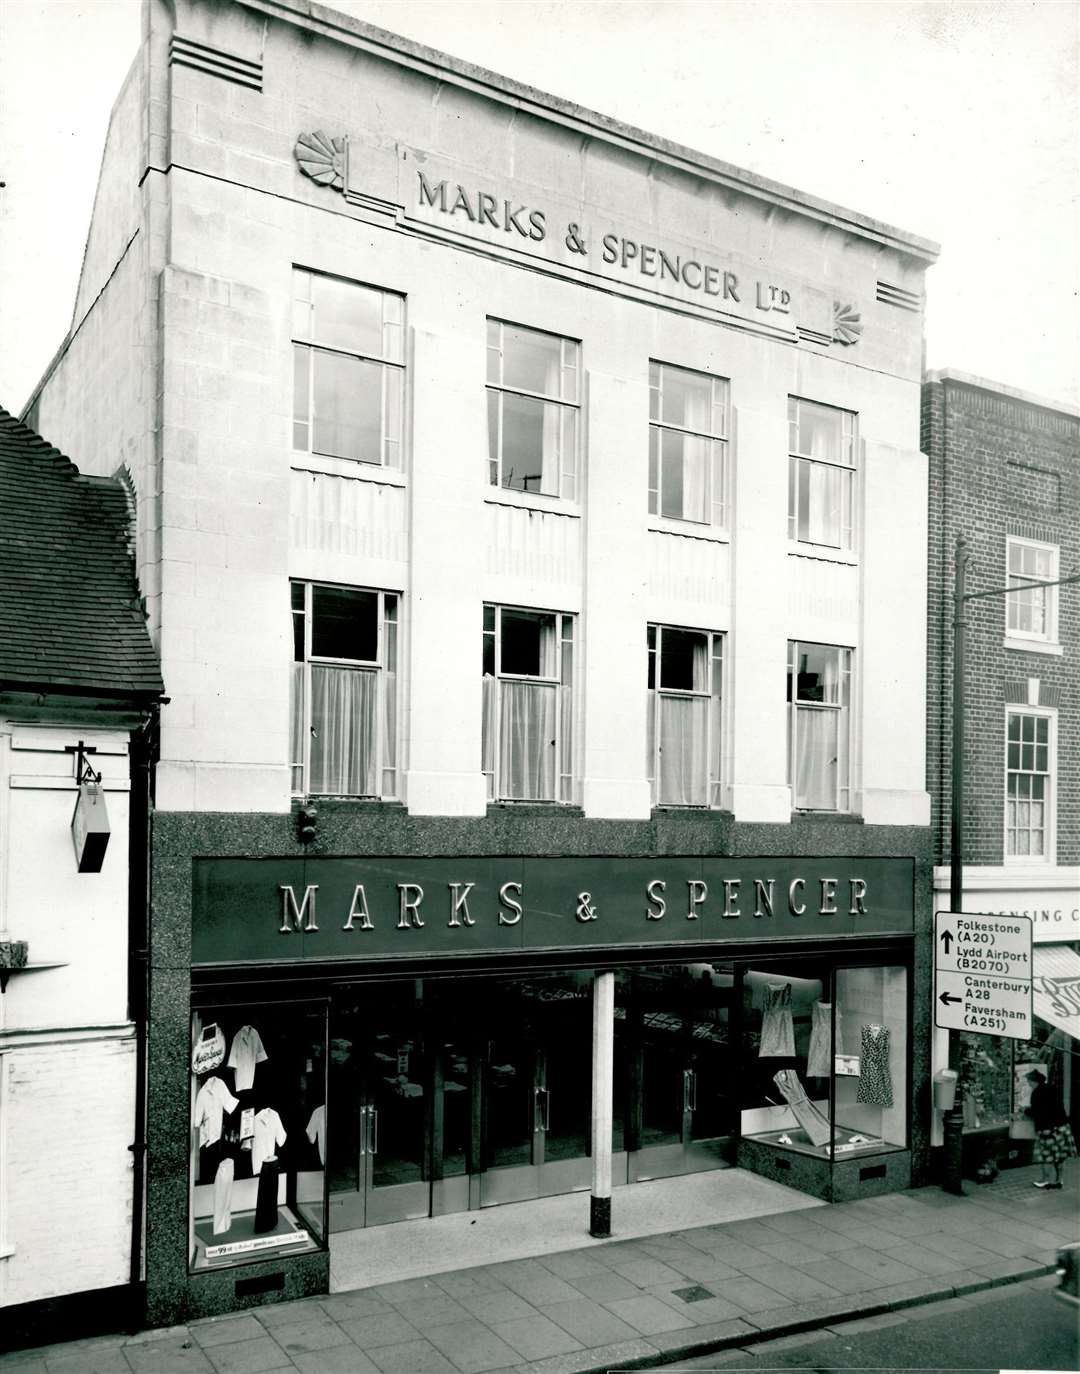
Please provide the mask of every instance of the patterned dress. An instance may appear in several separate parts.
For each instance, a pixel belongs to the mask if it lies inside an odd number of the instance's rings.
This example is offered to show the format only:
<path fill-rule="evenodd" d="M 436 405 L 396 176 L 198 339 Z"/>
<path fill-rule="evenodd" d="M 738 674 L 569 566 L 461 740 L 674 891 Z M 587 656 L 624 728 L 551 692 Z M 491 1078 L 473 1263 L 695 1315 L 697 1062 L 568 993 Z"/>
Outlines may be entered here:
<path fill-rule="evenodd" d="M 861 1028 L 861 1050 L 860 1075 L 856 1097 L 858 1103 L 888 1107 L 893 1106 L 893 1099 L 889 1055 L 890 1041 L 888 1027 L 876 1024 L 864 1024 Z"/>
<path fill-rule="evenodd" d="M 790 983 L 774 984 L 770 983 L 765 986 L 764 1010 L 759 1051 L 759 1057 L 795 1057 L 794 1033 Z"/>

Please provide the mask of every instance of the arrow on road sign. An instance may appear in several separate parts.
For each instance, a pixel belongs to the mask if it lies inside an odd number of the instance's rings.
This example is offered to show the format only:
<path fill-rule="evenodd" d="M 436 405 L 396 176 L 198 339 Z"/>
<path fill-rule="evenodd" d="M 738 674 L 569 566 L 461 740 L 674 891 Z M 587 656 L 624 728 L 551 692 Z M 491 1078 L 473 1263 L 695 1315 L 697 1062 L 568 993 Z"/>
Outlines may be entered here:
<path fill-rule="evenodd" d="M 940 938 L 944 946 L 945 953 L 948 954 L 950 949 L 950 945 L 955 937 L 953 935 L 951 931 L 946 930 L 941 933 Z"/>
<path fill-rule="evenodd" d="M 962 997 L 954 996 L 946 992 L 942 992 L 939 999 L 942 1003 L 947 1006 L 953 1003 L 960 1003 L 964 1000 Z"/>

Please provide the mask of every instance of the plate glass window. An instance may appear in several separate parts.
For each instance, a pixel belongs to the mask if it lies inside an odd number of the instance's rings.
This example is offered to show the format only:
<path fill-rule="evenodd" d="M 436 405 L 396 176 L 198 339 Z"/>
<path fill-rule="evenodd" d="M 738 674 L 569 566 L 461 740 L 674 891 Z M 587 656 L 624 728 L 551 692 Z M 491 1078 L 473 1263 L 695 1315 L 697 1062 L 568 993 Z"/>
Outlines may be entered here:
<path fill-rule="evenodd" d="M 788 743 L 788 773 L 796 809 L 849 812 L 851 795 L 850 762 L 852 650 L 843 647 L 799 641 L 788 641 L 787 695 L 789 718 Z"/>
<path fill-rule="evenodd" d="M 1057 636 L 1055 587 L 1026 585 L 1009 592 L 1006 598 L 1008 634 L 1043 641 L 1055 641 Z M 1007 542 L 1007 585 L 1056 582 L 1058 575 L 1058 548 L 1053 545 L 1011 538 Z"/>
<path fill-rule="evenodd" d="M 1006 818 L 1006 855 L 1011 858 L 1048 859 L 1050 852 L 1050 811 L 1052 796 L 1052 720 L 1048 715 L 1009 710 L 1007 717 Z"/>
<path fill-rule="evenodd" d="M 720 802 L 722 721 L 723 635 L 716 633 L 650 624 L 647 630 L 648 674 L 647 767 L 655 806 L 717 806 Z"/>
<path fill-rule="evenodd" d="M 580 344 L 574 340 L 489 318 L 487 325 L 487 379 L 489 484 L 493 486 L 571 500 L 577 499 L 580 389 Z"/>
<path fill-rule="evenodd" d="M 855 418 L 852 413 L 789 396 L 788 405 L 789 435 L 789 501 L 788 536 L 790 540 L 848 551 L 854 550 Z"/>
<path fill-rule="evenodd" d="M 404 299 L 397 294 L 296 268 L 293 274 L 294 406 L 293 449 L 397 469 L 401 469 L 404 383 Z"/>
<path fill-rule="evenodd" d="M 389 592 L 297 582 L 291 586 L 294 651 L 291 691 L 291 773 L 293 794 L 392 798 L 397 795 L 397 659 L 398 595 Z"/>
<path fill-rule="evenodd" d="M 729 383 L 725 380 L 658 362 L 650 361 L 649 512 L 654 515 L 723 527 L 727 524 Z"/>
<path fill-rule="evenodd" d="M 482 759 L 489 799 L 572 802 L 574 797 L 573 682 L 574 616 L 555 612 L 541 612 L 489 605 L 484 607 Z"/>

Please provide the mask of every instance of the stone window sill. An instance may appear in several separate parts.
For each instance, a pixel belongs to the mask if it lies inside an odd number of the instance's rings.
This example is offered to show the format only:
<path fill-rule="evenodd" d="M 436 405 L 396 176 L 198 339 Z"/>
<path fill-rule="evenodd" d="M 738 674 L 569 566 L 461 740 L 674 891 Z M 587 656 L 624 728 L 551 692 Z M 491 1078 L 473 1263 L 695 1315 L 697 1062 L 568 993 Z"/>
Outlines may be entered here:
<path fill-rule="evenodd" d="M 1004 648 L 1011 651 L 1026 652 L 1051 656 L 1063 656 L 1064 650 L 1062 644 L 1053 642 L 1033 639 L 1005 637 L 1004 642 Z"/>

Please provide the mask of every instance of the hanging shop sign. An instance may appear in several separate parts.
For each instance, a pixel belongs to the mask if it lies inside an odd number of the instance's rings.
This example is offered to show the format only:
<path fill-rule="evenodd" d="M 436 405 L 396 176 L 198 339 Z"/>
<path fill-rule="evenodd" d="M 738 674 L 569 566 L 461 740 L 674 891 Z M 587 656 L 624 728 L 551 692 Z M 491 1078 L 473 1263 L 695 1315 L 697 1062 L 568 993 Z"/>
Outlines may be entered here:
<path fill-rule="evenodd" d="M 274 960 L 381 958 L 782 939 L 832 939 L 884 934 L 909 935 L 913 932 L 914 863 L 909 859 L 664 857 L 365 857 L 352 858 L 280 859 L 196 859 L 193 874 L 193 963 L 204 964 Z"/>
<path fill-rule="evenodd" d="M 939 1027 L 1027 1040 L 1031 1037 L 1032 963 L 1032 922 L 1026 918 L 938 912 L 935 919 L 935 1023 Z"/>

